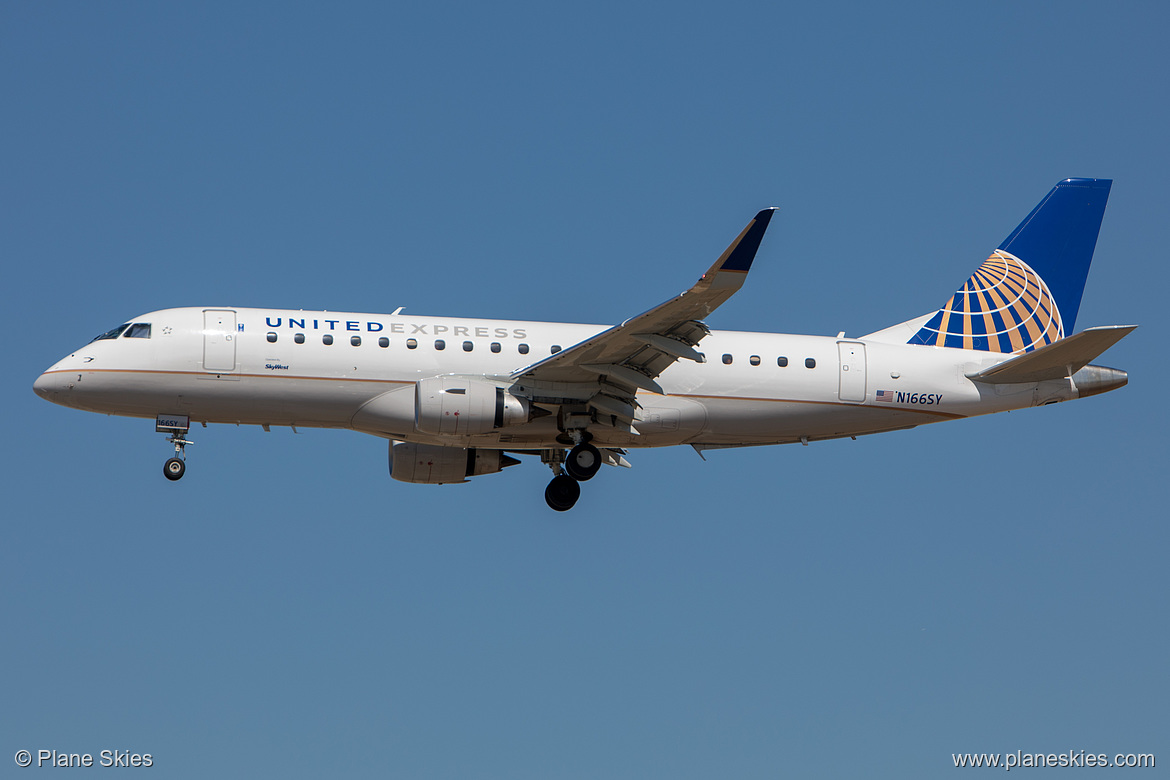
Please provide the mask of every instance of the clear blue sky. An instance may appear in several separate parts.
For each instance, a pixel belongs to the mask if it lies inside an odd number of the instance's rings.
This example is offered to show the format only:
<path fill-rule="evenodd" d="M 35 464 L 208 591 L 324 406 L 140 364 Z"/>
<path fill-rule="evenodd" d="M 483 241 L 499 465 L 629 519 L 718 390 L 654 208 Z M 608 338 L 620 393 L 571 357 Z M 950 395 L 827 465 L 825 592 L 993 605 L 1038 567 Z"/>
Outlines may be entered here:
<path fill-rule="evenodd" d="M 1155 3 L 655 4 L 139 3 L 6 3 L 0 52 L 6 411 L 0 563 L 0 776 L 33 776 L 11 763 L 16 749 L 151 752 L 156 777 L 646 778 L 937 777 L 952 773 L 952 752 L 1151 752 L 1170 765 L 1168 590 L 1166 292 L 1169 11 Z M 746 287 L 709 320 L 715 328 L 860 335 L 937 308 L 1058 180 L 1072 175 L 1116 180 L 1077 325 L 1141 324 L 1099 362 L 1130 371 L 1130 387 L 1085 401 L 857 440 L 708 454 L 705 464 L 688 448 L 633 453 L 633 470 L 604 470 L 568 515 L 550 513 L 541 497 L 549 473 L 533 462 L 453 488 L 391 482 L 383 441 L 354 433 L 217 427 L 195 431 L 186 479 L 171 485 L 160 472 L 169 447 L 149 422 L 84 414 L 40 401 L 30 387 L 38 373 L 92 336 L 145 311 L 179 305 L 240 305 L 616 323 L 686 288 L 760 207 L 780 206 Z"/>

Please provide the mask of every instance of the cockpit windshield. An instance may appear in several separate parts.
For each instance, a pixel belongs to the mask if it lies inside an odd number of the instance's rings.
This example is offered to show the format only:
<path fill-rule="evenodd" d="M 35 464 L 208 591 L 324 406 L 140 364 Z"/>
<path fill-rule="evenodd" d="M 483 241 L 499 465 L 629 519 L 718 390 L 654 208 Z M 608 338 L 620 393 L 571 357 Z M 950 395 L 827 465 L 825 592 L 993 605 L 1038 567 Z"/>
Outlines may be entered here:
<path fill-rule="evenodd" d="M 110 330 L 95 337 L 91 342 L 93 341 L 109 339 L 115 339 L 121 335 L 130 325 L 129 323 L 118 326 L 117 328 Z"/>
<path fill-rule="evenodd" d="M 91 342 L 100 340 L 115 339 L 121 336 L 127 338 L 151 338 L 151 323 L 127 323 L 99 335 L 94 338 Z"/>

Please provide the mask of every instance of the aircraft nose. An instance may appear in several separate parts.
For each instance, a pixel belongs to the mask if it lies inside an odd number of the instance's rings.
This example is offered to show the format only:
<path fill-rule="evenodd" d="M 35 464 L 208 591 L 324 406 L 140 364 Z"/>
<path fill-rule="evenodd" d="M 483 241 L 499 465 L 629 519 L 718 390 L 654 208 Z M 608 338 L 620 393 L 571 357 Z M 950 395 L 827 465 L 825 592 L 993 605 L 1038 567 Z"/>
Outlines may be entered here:
<path fill-rule="evenodd" d="M 43 399 L 60 404 L 66 396 L 66 392 L 74 386 L 68 381 L 71 375 L 51 369 L 41 374 L 34 382 L 33 387 L 34 392 Z"/>
<path fill-rule="evenodd" d="M 47 373 L 42 373 L 35 381 L 33 387 L 35 393 L 42 398 L 50 401 L 56 389 L 56 384 L 53 378 Z"/>

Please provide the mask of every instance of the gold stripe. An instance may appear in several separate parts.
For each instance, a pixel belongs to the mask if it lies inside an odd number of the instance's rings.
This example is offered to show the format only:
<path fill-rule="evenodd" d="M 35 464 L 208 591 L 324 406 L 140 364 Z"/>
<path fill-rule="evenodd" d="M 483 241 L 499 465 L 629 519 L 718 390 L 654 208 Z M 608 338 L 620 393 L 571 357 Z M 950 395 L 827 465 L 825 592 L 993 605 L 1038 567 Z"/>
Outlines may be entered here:
<path fill-rule="evenodd" d="M 1039 305 L 1042 295 L 1042 291 L 1037 280 L 1033 278 L 1029 278 L 1027 287 L 1025 291 L 1025 296 L 1030 298 L 1030 304 L 1034 312 Z"/>
<path fill-rule="evenodd" d="M 998 343 L 998 338 L 994 339 L 995 344 L 992 344 L 991 334 L 998 333 L 990 310 L 994 308 L 991 304 L 990 297 L 986 291 L 982 295 L 984 300 L 983 315 L 984 330 L 988 341 L 988 347 L 990 351 L 1001 352 Z"/>
<path fill-rule="evenodd" d="M 963 324 L 964 348 L 969 350 L 973 349 L 972 326 L 973 315 L 971 313 L 971 300 L 968 295 L 966 303 L 968 313 L 963 317 Z"/>
<path fill-rule="evenodd" d="M 987 296 L 991 311 L 998 312 L 1008 308 L 1008 303 L 1006 299 L 997 288 L 991 288 L 984 293 Z M 1007 327 L 1005 322 L 1005 328 Z"/>
<path fill-rule="evenodd" d="M 670 394 L 663 397 L 680 397 L 687 398 L 801 404 L 809 404 L 871 409 L 876 411 L 886 409 L 886 407 L 829 401 L 812 401 L 806 400 L 693 394 Z M 82 371 L 60 369 L 43 373 L 48 374 L 70 374 L 79 373 L 84 374 L 105 373 L 179 375 L 198 376 L 207 376 L 207 372 L 195 371 L 158 370 L 142 369 L 94 369 Z M 235 376 L 269 379 L 305 379 L 327 381 L 367 382 L 389 384 L 414 385 L 414 381 L 375 379 L 361 379 L 341 377 L 325 377 L 291 376 L 268 374 L 231 374 Z M 958 419 L 968 415 L 894 406 L 890 408 L 903 412 L 909 412 Z"/>
<path fill-rule="evenodd" d="M 299 379 L 319 381 L 348 382 L 360 382 L 388 384 L 414 385 L 414 381 L 395 380 L 371 378 L 330 377 L 280 374 L 271 373 L 257 374 L 246 374 L 229 372 L 140 369 L 79 369 L 73 370 L 59 369 L 42 373 L 46 374 L 89 374 L 104 373 L 178 375 L 201 377 L 222 376 L 229 377 L 275 379 Z"/>
<path fill-rule="evenodd" d="M 1001 272 L 1001 275 L 1006 275 L 1009 264 L 1007 260 L 1001 255 L 997 253 L 993 253 L 985 262 L 985 265 Z"/>
<path fill-rule="evenodd" d="M 994 287 L 996 281 L 994 277 L 981 270 L 972 277 L 978 281 L 977 288 L 982 291 Z"/>
<path fill-rule="evenodd" d="M 1000 286 L 1014 296 L 1013 303 L 1021 297 L 1026 287 L 1026 279 L 1019 280 L 1013 277 L 1007 277 Z"/>
<path fill-rule="evenodd" d="M 1048 328 L 1045 332 L 1046 342 L 1051 343 L 1060 339 L 1060 330 L 1055 319 L 1050 321 Z"/>
<path fill-rule="evenodd" d="M 1025 347 L 1019 326 L 1011 328 L 1008 332 L 1009 337 L 1013 350 L 1013 354 L 1023 351 Z"/>
<path fill-rule="evenodd" d="M 949 307 L 943 309 L 943 316 L 939 326 L 939 334 L 936 340 L 936 346 L 945 346 L 945 335 L 947 332 L 951 315 L 951 311 Z"/>
<path fill-rule="evenodd" d="M 1035 317 L 1029 317 L 1024 324 L 1031 340 L 1029 346 L 1034 346 L 1039 342 L 1041 333 L 1038 322 Z"/>

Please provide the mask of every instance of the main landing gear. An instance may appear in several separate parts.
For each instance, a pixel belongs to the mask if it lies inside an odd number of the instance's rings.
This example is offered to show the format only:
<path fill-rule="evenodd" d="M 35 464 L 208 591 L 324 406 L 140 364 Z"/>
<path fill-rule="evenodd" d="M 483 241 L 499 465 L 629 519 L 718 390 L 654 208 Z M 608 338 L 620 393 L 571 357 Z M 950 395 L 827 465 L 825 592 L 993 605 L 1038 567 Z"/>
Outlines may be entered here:
<path fill-rule="evenodd" d="M 602 459 L 599 450 L 588 442 L 581 442 L 569 451 L 564 465 L 568 475 L 578 482 L 587 481 L 596 475 L 602 464 Z"/>
<path fill-rule="evenodd" d="M 545 492 L 546 504 L 555 511 L 566 511 L 574 506 L 581 494 L 580 482 L 587 481 L 597 474 L 603 461 L 600 451 L 587 441 L 581 440 L 566 454 L 561 450 L 554 450 L 546 453 L 545 461 L 553 471 L 554 475 Z"/>
<path fill-rule="evenodd" d="M 547 487 L 545 493 L 546 504 L 555 511 L 566 511 L 572 508 L 580 497 L 581 489 L 577 481 L 565 473 L 560 473 L 555 475 Z"/>

